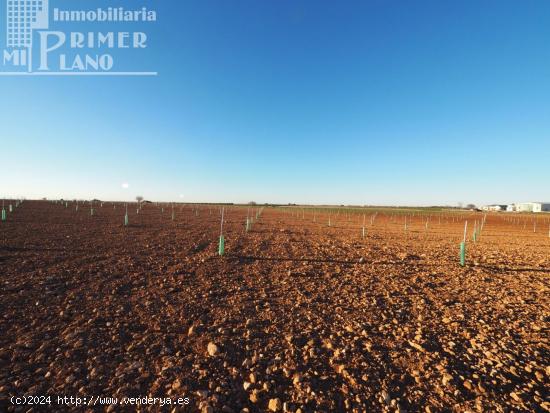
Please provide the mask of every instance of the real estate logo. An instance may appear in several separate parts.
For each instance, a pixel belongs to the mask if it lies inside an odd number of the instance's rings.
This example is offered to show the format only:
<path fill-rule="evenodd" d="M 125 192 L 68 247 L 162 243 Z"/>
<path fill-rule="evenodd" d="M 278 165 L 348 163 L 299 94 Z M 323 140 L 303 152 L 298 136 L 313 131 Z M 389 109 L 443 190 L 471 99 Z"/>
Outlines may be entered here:
<path fill-rule="evenodd" d="M 3 51 L 0 75 L 129 75 L 146 76 L 157 75 L 156 71 L 137 70 L 124 64 L 125 58 L 136 65 L 136 55 L 147 51 L 149 38 L 147 32 L 142 29 L 135 31 L 124 30 L 123 25 L 133 23 L 142 26 L 157 20 L 157 12 L 143 7 L 137 10 L 127 10 L 122 7 L 113 7 L 84 10 L 68 10 L 55 8 L 50 16 L 50 2 L 56 0 L 6 0 L 6 47 Z M 109 26 L 110 30 L 88 31 L 95 24 L 101 24 L 102 28 Z M 74 30 L 79 25 L 86 28 L 85 30 Z"/>

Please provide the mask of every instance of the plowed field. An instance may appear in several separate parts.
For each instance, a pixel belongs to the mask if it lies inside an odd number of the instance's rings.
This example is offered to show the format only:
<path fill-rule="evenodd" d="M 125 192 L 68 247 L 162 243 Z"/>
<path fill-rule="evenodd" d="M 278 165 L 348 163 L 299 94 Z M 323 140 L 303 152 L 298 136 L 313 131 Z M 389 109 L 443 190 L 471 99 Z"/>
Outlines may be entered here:
<path fill-rule="evenodd" d="M 482 213 L 449 211 L 264 208 L 249 232 L 244 231 L 247 213 L 255 217 L 259 210 L 233 206 L 224 208 L 225 256 L 219 257 L 220 206 L 175 206 L 173 221 L 171 205 L 147 204 L 137 213 L 135 204 L 129 207 L 129 226 L 123 226 L 124 204 L 95 203 L 93 216 L 89 204 L 59 203 L 26 200 L 0 223 L 0 396 L 0 410 L 15 411 L 231 411 L 345 412 L 550 411 L 545 385 L 550 381 L 549 322 L 550 250 L 549 215 L 488 214 L 480 238 L 474 243 L 471 229 L 483 221 Z M 95 397 L 188 397 L 188 406 L 58 405 L 57 396 L 87 397 L 86 405 Z M 52 405 L 14 406 L 10 396 L 51 395 Z M 466 266 L 460 267 L 458 257 L 465 219 L 469 221 Z"/>

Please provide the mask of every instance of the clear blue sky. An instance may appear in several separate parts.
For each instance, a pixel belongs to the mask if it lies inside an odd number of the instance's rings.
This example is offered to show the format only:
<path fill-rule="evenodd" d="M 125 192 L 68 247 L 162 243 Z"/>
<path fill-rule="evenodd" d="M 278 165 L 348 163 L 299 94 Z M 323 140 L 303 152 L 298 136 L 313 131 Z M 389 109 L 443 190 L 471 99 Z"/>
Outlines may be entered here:
<path fill-rule="evenodd" d="M 152 200 L 325 203 L 422 205 L 550 200 L 550 1 L 324 1 L 282 0 L 214 1 L 78 0 L 84 9 L 110 5 L 137 8 L 143 5 L 158 10 L 158 22 L 146 25 L 150 39 L 149 48 L 134 64 L 159 71 L 157 78 L 0 77 L 1 103 L 0 196 L 132 199 L 138 194 Z M 0 45 L 5 45 L 5 11 L 1 11 Z M 78 3 L 65 0 L 50 0 L 50 8 Z"/>

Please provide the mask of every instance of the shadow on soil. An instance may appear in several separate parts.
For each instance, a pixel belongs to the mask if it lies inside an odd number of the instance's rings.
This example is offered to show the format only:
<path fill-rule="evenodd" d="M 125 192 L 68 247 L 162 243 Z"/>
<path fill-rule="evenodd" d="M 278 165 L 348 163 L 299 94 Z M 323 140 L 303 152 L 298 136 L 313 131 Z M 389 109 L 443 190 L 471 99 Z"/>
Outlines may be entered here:
<path fill-rule="evenodd" d="M 364 264 L 367 262 L 360 262 L 357 260 L 352 261 L 348 260 L 327 259 L 317 258 L 310 258 L 302 257 L 304 258 L 282 257 L 271 257 L 253 256 L 231 255 L 227 255 L 226 258 L 244 261 L 266 261 L 281 262 L 285 261 L 294 262 L 322 263 L 349 264 L 347 265 L 360 264 Z"/>
<path fill-rule="evenodd" d="M 299 258 L 293 257 L 270 257 L 256 256 L 234 255 L 229 254 L 224 257 L 227 259 L 237 260 L 245 262 L 250 261 L 261 261 L 284 262 L 286 261 L 291 262 L 325 263 L 348 265 L 360 265 L 371 264 L 386 265 L 390 264 L 395 265 L 407 265 L 411 262 L 403 261 L 366 261 L 368 260 L 360 261 L 359 259 L 355 260 L 344 260 L 321 258 L 313 258 L 303 257 Z"/>
<path fill-rule="evenodd" d="M 65 252 L 69 251 L 68 249 L 58 248 L 36 247 L 18 247 L 0 246 L 0 251 L 13 252 Z M 70 249 L 71 252 L 86 252 L 86 250 L 80 249 Z"/>
<path fill-rule="evenodd" d="M 484 264 L 475 266 L 478 268 L 482 268 L 496 273 L 522 272 L 535 272 L 546 273 L 550 274 L 550 268 L 521 268 L 501 267 L 493 265 L 482 265 Z"/>

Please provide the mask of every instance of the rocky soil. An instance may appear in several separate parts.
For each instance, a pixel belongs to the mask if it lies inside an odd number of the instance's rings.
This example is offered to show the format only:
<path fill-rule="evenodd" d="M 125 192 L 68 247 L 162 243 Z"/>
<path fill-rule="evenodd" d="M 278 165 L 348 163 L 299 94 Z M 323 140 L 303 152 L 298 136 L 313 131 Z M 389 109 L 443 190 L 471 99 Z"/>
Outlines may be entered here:
<path fill-rule="evenodd" d="M 539 219 L 534 233 L 531 216 L 506 219 L 501 215 L 489 215 L 480 238 L 475 244 L 468 235 L 466 267 L 458 265 L 458 248 L 465 220 L 482 222 L 482 214 L 448 212 L 409 216 L 406 232 L 403 216 L 389 210 L 366 214 L 366 235 L 362 237 L 363 214 L 330 213 L 322 212 L 265 208 L 250 232 L 244 232 L 248 208 L 225 207 L 225 257 L 217 256 L 220 216 L 219 206 L 176 206 L 173 219 L 171 206 L 147 204 L 138 212 L 134 203 L 129 209 L 129 227 L 123 226 L 124 205 L 97 202 L 92 216 L 89 204 L 60 203 L 25 201 L 0 224 L 0 411 L 136 411 L 116 406 L 98 408 L 16 407 L 9 402 L 10 395 L 75 395 L 189 397 L 190 405 L 181 408 L 141 407 L 138 411 L 272 412 L 475 412 L 550 411 L 547 387 L 550 380 L 549 328 L 550 242 L 547 217 Z"/>

